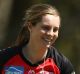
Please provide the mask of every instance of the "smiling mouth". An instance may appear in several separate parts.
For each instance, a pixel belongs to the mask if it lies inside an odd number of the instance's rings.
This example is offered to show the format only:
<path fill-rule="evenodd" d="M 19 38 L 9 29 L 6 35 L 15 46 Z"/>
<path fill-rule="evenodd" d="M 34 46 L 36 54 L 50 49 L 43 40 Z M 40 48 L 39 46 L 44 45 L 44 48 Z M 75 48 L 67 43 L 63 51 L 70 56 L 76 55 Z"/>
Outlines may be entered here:
<path fill-rule="evenodd" d="M 49 39 L 44 39 L 45 41 L 50 42 L 52 41 Z"/>
<path fill-rule="evenodd" d="M 51 39 L 43 38 L 42 39 L 46 42 L 51 43 L 53 41 Z"/>

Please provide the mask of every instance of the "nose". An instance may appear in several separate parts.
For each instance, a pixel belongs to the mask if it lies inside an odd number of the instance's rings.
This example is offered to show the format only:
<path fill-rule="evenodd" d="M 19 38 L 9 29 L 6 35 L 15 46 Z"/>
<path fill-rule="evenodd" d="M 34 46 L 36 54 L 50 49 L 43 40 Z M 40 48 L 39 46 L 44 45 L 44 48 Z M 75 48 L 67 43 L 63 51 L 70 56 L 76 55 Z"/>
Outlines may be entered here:
<path fill-rule="evenodd" d="M 52 29 L 48 31 L 47 30 L 47 35 L 51 36 L 52 38 L 54 34 L 54 33 Z"/>

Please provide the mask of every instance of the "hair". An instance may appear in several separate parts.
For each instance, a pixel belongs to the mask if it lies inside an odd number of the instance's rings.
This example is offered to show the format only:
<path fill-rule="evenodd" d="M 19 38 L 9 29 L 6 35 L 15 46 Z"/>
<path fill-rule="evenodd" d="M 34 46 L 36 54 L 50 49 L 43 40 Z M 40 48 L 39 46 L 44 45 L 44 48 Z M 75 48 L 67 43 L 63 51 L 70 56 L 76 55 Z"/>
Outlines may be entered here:
<path fill-rule="evenodd" d="M 15 43 L 17 45 L 25 45 L 29 42 L 30 34 L 29 30 L 28 29 L 28 23 L 31 22 L 33 27 L 34 26 L 37 24 L 37 23 L 41 21 L 42 17 L 43 16 L 47 14 L 54 15 L 60 16 L 59 15 L 59 14 L 58 10 L 54 7 L 48 4 L 34 4 L 36 5 L 32 5 L 27 11 L 26 9 L 25 17 L 23 18 L 24 22 L 24 24 L 19 34 Z"/>

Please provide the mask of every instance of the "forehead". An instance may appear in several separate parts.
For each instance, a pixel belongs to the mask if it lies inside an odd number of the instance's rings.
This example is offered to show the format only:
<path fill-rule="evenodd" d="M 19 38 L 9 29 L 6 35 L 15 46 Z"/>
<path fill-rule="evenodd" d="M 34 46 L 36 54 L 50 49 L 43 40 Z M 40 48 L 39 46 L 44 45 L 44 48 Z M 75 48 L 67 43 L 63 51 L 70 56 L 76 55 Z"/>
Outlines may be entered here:
<path fill-rule="evenodd" d="M 46 14 L 46 15 L 42 17 L 42 23 L 45 25 L 58 26 L 60 25 L 60 17 L 58 15 L 54 15 Z"/>

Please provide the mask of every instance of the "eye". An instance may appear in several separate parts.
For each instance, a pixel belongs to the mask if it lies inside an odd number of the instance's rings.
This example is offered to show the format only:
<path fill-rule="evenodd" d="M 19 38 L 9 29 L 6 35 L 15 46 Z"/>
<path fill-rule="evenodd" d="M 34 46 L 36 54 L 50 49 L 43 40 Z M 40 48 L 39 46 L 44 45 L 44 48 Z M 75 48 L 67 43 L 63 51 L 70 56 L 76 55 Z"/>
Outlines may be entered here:
<path fill-rule="evenodd" d="M 51 29 L 49 26 L 42 26 L 42 29 L 48 31 Z"/>
<path fill-rule="evenodd" d="M 53 30 L 53 32 L 55 32 L 59 30 L 59 28 L 55 27 Z"/>
<path fill-rule="evenodd" d="M 50 31 L 52 28 L 51 26 L 45 25 L 41 27 L 42 29 L 46 31 Z M 56 32 L 60 29 L 57 27 L 53 27 L 53 33 L 54 32 Z"/>

